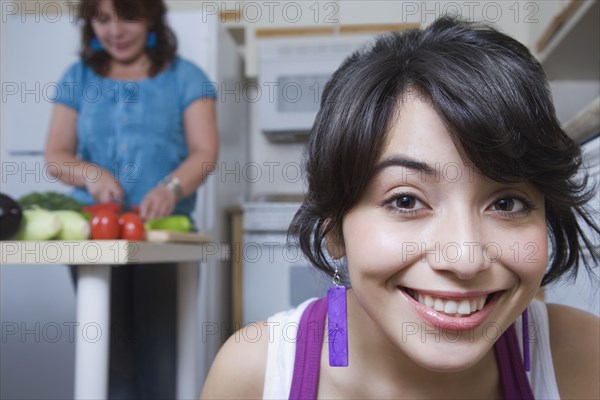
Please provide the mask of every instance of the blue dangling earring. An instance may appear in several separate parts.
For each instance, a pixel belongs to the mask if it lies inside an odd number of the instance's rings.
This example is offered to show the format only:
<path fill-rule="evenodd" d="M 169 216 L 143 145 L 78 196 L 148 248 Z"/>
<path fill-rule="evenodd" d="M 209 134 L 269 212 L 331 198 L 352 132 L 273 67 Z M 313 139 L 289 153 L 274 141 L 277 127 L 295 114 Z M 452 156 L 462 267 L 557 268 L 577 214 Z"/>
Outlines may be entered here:
<path fill-rule="evenodd" d="M 155 48 L 157 44 L 157 36 L 156 32 L 152 31 L 148 33 L 147 38 L 146 44 L 146 48 L 151 49 Z"/>
<path fill-rule="evenodd" d="M 96 52 L 99 52 L 103 50 L 102 44 L 100 42 L 97 38 L 98 37 L 94 37 L 90 40 L 89 44 L 90 48 Z"/>
<path fill-rule="evenodd" d="M 348 367 L 348 339 L 347 318 L 346 287 L 340 284 L 341 280 L 339 274 L 337 266 L 333 278 L 333 285 L 329 287 L 327 295 L 328 311 L 328 332 L 329 366 Z"/>
<path fill-rule="evenodd" d="M 521 318 L 522 328 L 523 350 L 524 364 L 524 368 L 526 372 L 531 372 L 530 359 L 530 344 L 529 331 L 528 310 L 526 307 L 522 314 L 522 320 Z"/>

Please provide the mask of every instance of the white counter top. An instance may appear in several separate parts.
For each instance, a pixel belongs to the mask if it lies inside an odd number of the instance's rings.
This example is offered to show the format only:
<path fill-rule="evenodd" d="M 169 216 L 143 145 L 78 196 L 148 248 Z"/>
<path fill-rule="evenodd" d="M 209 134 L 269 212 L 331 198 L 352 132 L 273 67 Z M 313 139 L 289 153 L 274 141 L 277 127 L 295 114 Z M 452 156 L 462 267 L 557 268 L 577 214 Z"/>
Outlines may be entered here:
<path fill-rule="evenodd" d="M 187 244 L 175 243 L 134 242 L 123 240 L 102 240 L 66 241 L 51 240 L 47 241 L 0 241 L 0 264 L 52 264 L 85 265 L 103 264 L 107 265 L 170 262 L 195 261 L 204 262 L 210 259 L 226 260 L 228 255 L 228 246 L 217 243 Z"/>

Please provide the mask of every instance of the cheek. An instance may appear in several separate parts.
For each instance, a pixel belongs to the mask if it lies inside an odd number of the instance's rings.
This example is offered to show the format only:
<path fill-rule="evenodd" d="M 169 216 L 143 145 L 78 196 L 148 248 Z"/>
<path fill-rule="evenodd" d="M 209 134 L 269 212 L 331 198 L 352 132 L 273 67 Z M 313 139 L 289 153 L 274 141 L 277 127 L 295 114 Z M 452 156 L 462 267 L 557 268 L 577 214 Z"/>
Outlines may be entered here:
<path fill-rule="evenodd" d="M 104 36 L 106 29 L 105 30 L 102 26 L 95 24 L 91 24 L 92 29 L 93 33 L 96 37 L 101 38 Z"/>
<path fill-rule="evenodd" d="M 539 285 L 540 282 L 546 270 L 548 261 L 548 248 L 547 229 L 545 224 L 540 223 L 534 226 L 529 227 L 521 232 L 517 235 L 507 233 L 503 234 L 499 234 L 497 242 L 501 254 L 495 249 L 491 252 L 490 257 L 491 259 L 494 255 L 500 259 L 501 263 L 511 270 L 524 283 Z"/>
<path fill-rule="evenodd" d="M 146 30 L 142 28 L 143 29 L 136 29 L 134 33 L 132 34 L 134 35 L 141 41 L 145 41 L 146 39 L 147 34 Z"/>
<path fill-rule="evenodd" d="M 403 268 L 407 261 L 402 255 L 403 244 L 410 238 L 397 228 L 375 218 L 354 219 L 349 218 L 343 227 L 345 250 L 349 270 L 351 277 L 357 277 L 384 279 Z"/>
<path fill-rule="evenodd" d="M 145 40 L 147 35 L 148 30 L 149 31 L 143 23 L 132 23 L 128 28 L 128 32 L 130 36 L 134 36 L 138 38 L 140 40 Z"/>

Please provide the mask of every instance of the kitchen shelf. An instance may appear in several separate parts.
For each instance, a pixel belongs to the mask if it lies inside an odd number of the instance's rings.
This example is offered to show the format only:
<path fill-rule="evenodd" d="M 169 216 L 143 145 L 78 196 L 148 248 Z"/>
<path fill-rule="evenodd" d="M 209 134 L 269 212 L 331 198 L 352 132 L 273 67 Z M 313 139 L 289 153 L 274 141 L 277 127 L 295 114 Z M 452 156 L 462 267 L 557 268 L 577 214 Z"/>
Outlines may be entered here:
<path fill-rule="evenodd" d="M 249 78 L 256 78 L 258 74 L 258 40 L 277 37 L 330 36 L 361 34 L 380 34 L 385 32 L 419 28 L 421 24 L 417 22 L 364 24 L 332 24 L 324 25 L 314 24 L 310 25 L 296 24 L 285 25 L 275 24 L 246 23 L 242 12 L 222 10 L 219 17 L 222 27 L 228 31 L 236 44 L 239 53 L 244 61 L 245 76 Z"/>
<path fill-rule="evenodd" d="M 233 11 L 221 10 L 219 13 L 219 20 L 224 28 L 228 30 L 237 46 L 243 46 L 245 41 L 245 26 L 241 12 L 237 11 Z"/>
<path fill-rule="evenodd" d="M 587 139 L 600 132 L 600 95 L 576 115 L 564 124 L 563 128 L 568 135 L 570 137 L 579 143 L 585 142 Z"/>
<path fill-rule="evenodd" d="M 584 80 L 600 79 L 600 3 L 595 0 L 573 1 L 551 22 L 538 43 L 538 57 L 549 80 L 569 79 Z"/>

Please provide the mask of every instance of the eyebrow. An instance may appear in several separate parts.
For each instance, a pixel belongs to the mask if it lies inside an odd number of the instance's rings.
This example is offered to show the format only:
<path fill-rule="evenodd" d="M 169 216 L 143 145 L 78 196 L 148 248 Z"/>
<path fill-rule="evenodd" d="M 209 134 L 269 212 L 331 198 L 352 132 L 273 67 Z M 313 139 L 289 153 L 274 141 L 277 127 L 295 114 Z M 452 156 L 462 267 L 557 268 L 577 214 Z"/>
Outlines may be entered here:
<path fill-rule="evenodd" d="M 424 162 L 419 161 L 403 156 L 392 156 L 383 160 L 375 166 L 373 175 L 375 176 L 382 172 L 385 169 L 391 167 L 402 167 L 416 171 L 422 173 L 426 175 L 436 175 L 436 170 L 428 164 Z"/>

